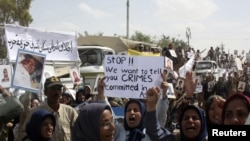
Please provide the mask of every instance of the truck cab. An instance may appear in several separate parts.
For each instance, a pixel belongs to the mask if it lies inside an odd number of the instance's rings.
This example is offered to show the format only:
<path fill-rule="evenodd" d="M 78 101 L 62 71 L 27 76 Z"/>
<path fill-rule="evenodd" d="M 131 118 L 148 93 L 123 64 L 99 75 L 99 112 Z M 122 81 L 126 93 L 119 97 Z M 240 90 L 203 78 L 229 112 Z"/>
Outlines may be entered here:
<path fill-rule="evenodd" d="M 84 85 L 90 85 L 92 88 L 93 90 L 95 82 L 98 75 L 104 75 L 104 70 L 103 66 L 104 60 L 105 55 L 111 55 L 115 54 L 115 52 L 112 48 L 108 47 L 100 46 L 78 46 L 78 50 L 80 61 L 81 59 L 80 72 L 82 78 L 83 76 Z"/>
<path fill-rule="evenodd" d="M 200 60 L 202 61 L 197 61 L 195 67 L 196 76 L 205 76 L 206 74 L 210 74 L 212 73 L 215 77 L 217 81 L 220 76 L 220 72 L 221 70 L 218 65 L 216 61 L 206 60 Z"/>

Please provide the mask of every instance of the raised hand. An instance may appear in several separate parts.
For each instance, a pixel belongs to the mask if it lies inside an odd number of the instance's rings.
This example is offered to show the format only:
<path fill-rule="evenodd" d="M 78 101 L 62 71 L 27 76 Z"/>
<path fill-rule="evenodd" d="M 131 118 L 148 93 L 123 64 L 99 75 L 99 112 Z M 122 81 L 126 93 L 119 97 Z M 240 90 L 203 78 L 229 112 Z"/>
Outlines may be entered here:
<path fill-rule="evenodd" d="M 99 79 L 97 85 L 97 90 L 98 92 L 97 97 L 97 101 L 102 100 L 106 99 L 105 98 L 104 93 L 105 82 L 103 81 L 107 78 L 106 77 L 102 77 L 104 78 Z"/>
<path fill-rule="evenodd" d="M 195 91 L 198 81 L 197 79 L 193 80 L 192 72 L 188 72 L 187 71 L 185 80 L 184 85 L 186 93 L 186 97 L 189 98 L 193 96 L 193 94 Z"/>
<path fill-rule="evenodd" d="M 151 87 L 153 88 L 149 88 L 146 93 L 146 110 L 148 111 L 152 111 L 156 110 L 156 106 L 159 98 L 160 96 L 160 88 L 158 87 Z"/>

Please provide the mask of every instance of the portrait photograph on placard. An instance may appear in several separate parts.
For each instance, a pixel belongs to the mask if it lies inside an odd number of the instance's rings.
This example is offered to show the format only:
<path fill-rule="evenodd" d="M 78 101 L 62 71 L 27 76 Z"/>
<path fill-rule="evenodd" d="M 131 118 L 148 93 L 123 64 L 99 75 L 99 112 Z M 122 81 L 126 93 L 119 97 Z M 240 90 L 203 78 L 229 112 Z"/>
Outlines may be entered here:
<path fill-rule="evenodd" d="M 81 84 L 81 80 L 79 72 L 76 67 L 74 67 L 70 69 L 70 75 L 73 82 L 73 83 L 77 84 Z"/>
<path fill-rule="evenodd" d="M 209 81 L 211 82 L 208 82 L 208 92 L 211 92 L 212 91 L 214 86 L 214 82 L 213 81 Z"/>
<path fill-rule="evenodd" d="M 163 73 L 166 77 L 167 78 L 170 72 L 170 70 L 164 69 Z"/>
<path fill-rule="evenodd" d="M 175 89 L 177 92 L 182 92 L 184 87 L 184 78 L 180 78 L 180 76 L 177 80 L 176 86 Z"/>
<path fill-rule="evenodd" d="M 95 81 L 92 94 L 98 94 L 98 89 L 97 91 L 98 83 L 104 76 L 103 74 L 98 74 Z"/>
<path fill-rule="evenodd" d="M 38 53 L 25 50 L 19 50 L 17 55 L 15 67 L 14 71 L 13 76 L 12 86 L 15 87 L 26 89 L 30 91 L 36 92 L 39 91 L 41 81 L 42 81 L 43 72 L 44 68 L 45 57 L 47 57 L 43 54 L 40 54 Z"/>
<path fill-rule="evenodd" d="M 12 74 L 11 71 L 12 73 L 11 65 L 0 65 L 0 78 L 1 82 L 0 80 L 0 85 L 4 87 L 5 88 L 7 88 L 11 86 L 11 78 Z"/>
<path fill-rule="evenodd" d="M 234 55 L 238 55 L 238 50 L 234 50 Z"/>
<path fill-rule="evenodd" d="M 238 91 L 240 92 L 244 92 L 245 88 L 246 82 L 242 81 L 239 81 L 238 86 Z"/>
<path fill-rule="evenodd" d="M 172 83 L 168 83 L 168 87 L 167 94 L 168 98 L 173 99 L 177 98 L 176 97 L 175 93 L 174 92 L 174 88 Z"/>
<path fill-rule="evenodd" d="M 169 70 L 173 70 L 173 62 L 170 58 L 166 57 L 165 58 L 165 67 Z"/>

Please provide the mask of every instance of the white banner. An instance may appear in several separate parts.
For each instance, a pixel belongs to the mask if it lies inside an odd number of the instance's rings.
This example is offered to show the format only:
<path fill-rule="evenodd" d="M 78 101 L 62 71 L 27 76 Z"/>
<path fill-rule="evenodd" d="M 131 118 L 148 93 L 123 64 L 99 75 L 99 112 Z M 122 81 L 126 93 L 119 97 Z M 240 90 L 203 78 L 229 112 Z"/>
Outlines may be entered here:
<path fill-rule="evenodd" d="M 105 82 L 106 85 L 104 93 L 107 96 L 113 97 L 128 98 L 137 98 L 142 99 L 146 98 L 146 92 L 150 87 L 154 87 L 158 86 L 158 88 L 163 81 L 161 75 L 164 69 L 164 56 L 157 57 L 147 56 L 136 56 L 114 55 L 106 55 L 104 63 L 105 77 L 106 77 Z"/>
<path fill-rule="evenodd" d="M 7 24 L 5 24 L 5 31 L 6 39 L 7 43 L 6 43 L 8 51 L 8 55 L 11 62 L 15 62 L 18 50 L 19 49 L 21 49 L 39 53 L 42 54 L 46 54 L 46 60 L 57 61 L 80 61 L 77 48 L 76 36 L 71 34 L 66 34 L 51 32 L 45 32 L 34 29 L 31 29 L 27 27 L 23 27 L 15 25 Z"/>
<path fill-rule="evenodd" d="M 192 55 L 190 59 L 181 67 L 179 69 L 179 77 L 185 78 L 187 70 L 188 71 L 192 71 L 192 70 L 194 63 L 195 55 Z"/>

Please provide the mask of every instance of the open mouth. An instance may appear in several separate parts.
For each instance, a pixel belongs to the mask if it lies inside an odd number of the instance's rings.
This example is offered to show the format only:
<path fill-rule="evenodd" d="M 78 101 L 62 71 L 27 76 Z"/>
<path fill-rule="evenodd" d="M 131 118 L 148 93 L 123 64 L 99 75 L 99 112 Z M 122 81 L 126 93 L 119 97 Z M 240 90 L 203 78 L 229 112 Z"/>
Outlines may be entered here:
<path fill-rule="evenodd" d="M 130 117 L 129 120 L 131 122 L 135 121 L 135 117 Z"/>
<path fill-rule="evenodd" d="M 189 127 L 185 129 L 188 131 L 195 131 L 195 127 Z"/>

